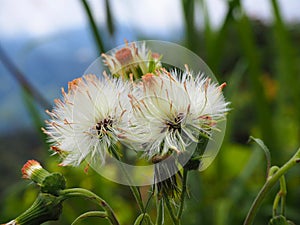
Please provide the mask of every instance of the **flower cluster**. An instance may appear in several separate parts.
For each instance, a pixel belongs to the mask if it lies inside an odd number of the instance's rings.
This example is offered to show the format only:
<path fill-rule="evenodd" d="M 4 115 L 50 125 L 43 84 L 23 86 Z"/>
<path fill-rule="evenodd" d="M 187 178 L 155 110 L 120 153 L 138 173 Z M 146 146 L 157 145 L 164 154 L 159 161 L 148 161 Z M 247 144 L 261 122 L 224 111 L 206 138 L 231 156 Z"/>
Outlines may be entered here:
<path fill-rule="evenodd" d="M 175 155 L 183 153 L 191 143 L 198 143 L 202 137 L 210 139 L 217 123 L 225 118 L 228 108 L 228 104 L 223 97 L 222 90 L 225 84 L 219 86 L 204 74 L 194 74 L 186 67 L 186 71 L 174 70 L 167 70 L 163 68 L 160 60 L 162 56 L 153 53 L 146 48 L 145 44 L 128 44 L 123 48 L 103 55 L 104 62 L 107 66 L 111 74 L 106 74 L 101 78 L 94 75 L 86 75 L 70 82 L 67 93 L 62 89 L 63 98 L 54 101 L 56 105 L 52 111 L 47 113 L 51 116 L 44 131 L 48 135 L 54 152 L 59 153 L 63 158 L 62 165 L 71 165 L 78 166 L 83 160 L 87 159 L 98 164 L 104 164 L 107 153 L 117 156 L 120 144 L 129 145 L 137 151 L 142 151 L 145 157 L 155 163 L 159 162 L 171 154 Z"/>

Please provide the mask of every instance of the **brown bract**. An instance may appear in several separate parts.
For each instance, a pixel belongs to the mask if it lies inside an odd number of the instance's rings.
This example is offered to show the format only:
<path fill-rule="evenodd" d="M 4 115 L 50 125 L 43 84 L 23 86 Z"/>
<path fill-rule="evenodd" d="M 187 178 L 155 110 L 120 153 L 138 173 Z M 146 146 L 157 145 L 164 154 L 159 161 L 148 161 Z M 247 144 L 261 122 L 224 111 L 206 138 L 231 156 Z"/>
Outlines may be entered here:
<path fill-rule="evenodd" d="M 130 63 L 133 59 L 133 57 L 131 51 L 128 47 L 124 47 L 126 48 L 123 48 L 119 50 L 115 53 L 115 57 L 122 65 L 126 65 Z"/>

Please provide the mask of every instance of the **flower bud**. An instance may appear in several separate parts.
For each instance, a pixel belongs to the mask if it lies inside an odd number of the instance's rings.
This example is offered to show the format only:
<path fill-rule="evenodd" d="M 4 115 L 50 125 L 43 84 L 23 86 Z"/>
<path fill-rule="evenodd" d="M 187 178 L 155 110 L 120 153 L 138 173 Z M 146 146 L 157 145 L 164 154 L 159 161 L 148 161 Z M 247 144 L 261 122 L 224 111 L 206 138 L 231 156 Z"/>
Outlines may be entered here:
<path fill-rule="evenodd" d="M 276 216 L 271 219 L 268 224 L 269 225 L 293 225 L 294 223 L 290 221 L 287 220 L 284 216 L 280 215 L 281 216 Z"/>
<path fill-rule="evenodd" d="M 32 180 L 33 181 L 41 187 L 41 192 L 44 193 L 49 193 L 55 195 L 57 195 L 58 191 L 61 190 L 65 189 L 66 185 L 66 182 L 64 177 L 59 173 L 50 173 L 41 166 L 40 163 L 34 160 L 28 160 L 28 162 L 23 166 L 22 170 L 23 178 Z"/>
<path fill-rule="evenodd" d="M 41 224 L 47 221 L 54 220 L 58 220 L 59 217 L 62 211 L 62 203 L 63 199 L 49 194 L 41 193 L 37 198 L 30 208 L 23 213 L 15 219 L 3 225 L 36 225 Z"/>
<path fill-rule="evenodd" d="M 161 68 L 161 64 L 160 60 L 162 57 L 159 53 L 152 53 L 152 51 L 147 48 L 145 42 L 135 43 L 128 44 L 126 40 L 126 46 L 116 51 L 111 51 L 107 53 L 102 55 L 104 63 L 109 69 L 112 74 L 117 77 L 121 77 L 129 80 L 132 74 L 132 78 L 137 79 L 141 78 L 145 74 L 153 72 L 160 68 Z"/>
<path fill-rule="evenodd" d="M 33 181 L 38 184 L 41 184 L 42 182 L 50 173 L 44 169 L 42 167 L 39 162 L 38 162 L 35 160 L 28 160 L 23 167 L 21 171 L 24 179 L 28 179 Z"/>

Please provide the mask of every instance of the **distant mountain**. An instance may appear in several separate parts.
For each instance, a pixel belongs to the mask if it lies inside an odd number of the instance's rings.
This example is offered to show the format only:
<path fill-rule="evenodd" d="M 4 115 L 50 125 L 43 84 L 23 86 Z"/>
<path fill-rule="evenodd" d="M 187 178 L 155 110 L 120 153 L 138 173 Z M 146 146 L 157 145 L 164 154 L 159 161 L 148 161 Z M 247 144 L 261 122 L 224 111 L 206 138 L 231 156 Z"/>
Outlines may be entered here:
<path fill-rule="evenodd" d="M 65 31 L 52 36 L 37 39 L 33 39 L 27 36 L 20 36 L 13 38 L 0 38 L 1 45 L 10 57 L 26 76 L 29 81 L 48 99 L 52 102 L 54 98 L 60 96 L 60 87 L 67 87 L 67 82 L 77 77 L 82 76 L 87 67 L 96 59 L 98 54 L 94 42 L 93 38 L 88 28 L 79 28 L 81 29 Z M 23 102 L 22 95 L 19 86 L 0 61 L 0 74 L 1 78 L 0 87 L 0 132 L 4 131 L 8 132 L 24 126 L 30 126 L 31 121 Z M 114 39 L 108 36 L 106 32 L 102 32 L 105 45 L 109 49 L 116 45 L 114 43 L 121 43 L 121 38 Z M 126 30 L 118 29 L 116 36 L 126 38 L 130 40 L 134 40 L 134 35 Z"/>
<path fill-rule="evenodd" d="M 60 87 L 67 87 L 68 81 L 81 76 L 92 62 L 99 56 L 93 37 L 88 27 L 83 27 L 77 29 L 64 31 L 51 36 L 36 39 L 25 35 L 21 35 L 13 38 L 0 37 L 0 43 L 9 56 L 25 75 L 30 82 L 51 102 L 56 98 L 60 96 Z M 16 129 L 32 127 L 30 118 L 23 102 L 22 94 L 19 86 L 0 61 L 0 74 L 1 78 L 0 87 L 0 132 L 12 132 Z M 137 40 L 137 36 L 144 37 L 143 34 L 130 28 L 118 25 L 114 37 L 109 36 L 106 30 L 100 30 L 100 32 L 107 50 L 109 50 L 121 44 L 124 44 L 124 39 L 131 41 Z M 163 33 L 155 31 L 147 31 L 147 39 L 173 40 L 177 42 L 183 38 L 183 30 L 171 30 Z M 46 116 L 42 109 L 41 113 Z"/>

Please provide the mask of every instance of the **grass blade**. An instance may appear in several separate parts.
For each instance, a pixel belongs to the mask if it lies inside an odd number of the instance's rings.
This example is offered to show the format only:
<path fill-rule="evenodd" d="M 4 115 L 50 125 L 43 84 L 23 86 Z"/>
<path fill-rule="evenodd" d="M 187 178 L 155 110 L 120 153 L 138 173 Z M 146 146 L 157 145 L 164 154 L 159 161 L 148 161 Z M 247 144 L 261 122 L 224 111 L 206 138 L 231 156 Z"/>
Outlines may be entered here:
<path fill-rule="evenodd" d="M 108 30 L 111 36 L 112 35 L 113 35 L 115 31 L 115 27 L 114 25 L 112 13 L 110 5 L 110 1 L 109 0 L 105 0 L 106 17 L 107 27 L 108 25 Z"/>
<path fill-rule="evenodd" d="M 21 71 L 13 62 L 7 55 L 1 47 L 0 45 L 0 60 L 10 73 L 17 81 L 24 90 L 38 103 L 44 108 L 49 108 L 52 106 L 51 105 L 35 87 L 28 81 L 26 77 Z"/>
<path fill-rule="evenodd" d="M 259 57 L 260 51 L 256 45 L 254 36 L 249 19 L 244 13 L 239 4 L 237 9 L 240 14 L 240 18 L 236 21 L 236 25 L 240 39 L 242 49 L 244 53 L 245 59 L 249 64 L 249 68 L 248 72 L 254 101 L 253 102 L 258 118 L 258 125 L 262 135 L 262 138 L 265 142 L 271 148 L 275 151 L 279 148 L 276 141 L 274 131 L 269 105 L 266 98 L 262 84 L 260 80 L 260 76 L 262 75 L 262 71 L 261 62 Z"/>
<path fill-rule="evenodd" d="M 92 13 L 89 5 L 87 1 L 85 0 L 81 0 L 83 6 L 89 21 L 90 28 L 91 28 L 96 45 L 98 49 L 98 55 L 105 52 L 104 45 L 97 27 L 96 22 Z"/>

